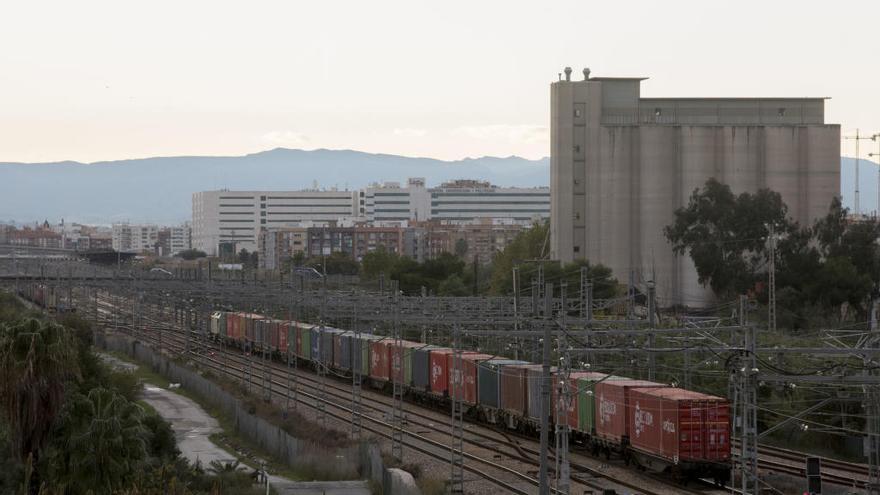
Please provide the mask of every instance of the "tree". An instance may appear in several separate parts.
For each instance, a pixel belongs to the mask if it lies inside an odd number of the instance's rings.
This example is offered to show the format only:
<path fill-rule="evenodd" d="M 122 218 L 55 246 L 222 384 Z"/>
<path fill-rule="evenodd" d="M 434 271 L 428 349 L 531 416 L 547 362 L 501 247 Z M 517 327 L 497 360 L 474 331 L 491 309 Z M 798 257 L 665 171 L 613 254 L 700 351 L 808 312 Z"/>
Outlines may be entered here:
<path fill-rule="evenodd" d="M 505 294 L 511 291 L 512 270 L 515 266 L 519 266 L 532 260 L 545 258 L 549 234 L 549 222 L 536 222 L 530 228 L 519 233 L 509 245 L 502 251 L 496 254 L 493 260 L 493 270 L 491 280 L 491 291 L 496 294 Z"/>
<path fill-rule="evenodd" d="M 826 216 L 815 223 L 814 229 L 817 242 L 820 247 L 822 255 L 827 258 L 841 257 L 848 258 L 859 273 L 868 275 L 875 285 L 880 284 L 880 252 L 878 248 L 877 240 L 880 235 L 880 222 L 875 218 L 869 218 L 853 221 L 848 219 L 849 209 L 843 208 L 839 198 L 834 198 Z"/>
<path fill-rule="evenodd" d="M 249 251 L 247 249 L 243 248 L 242 248 L 240 252 L 238 254 L 238 263 L 243 264 L 241 265 L 247 266 L 251 260 Z"/>
<path fill-rule="evenodd" d="M 581 268 L 586 267 L 588 276 L 593 285 L 593 296 L 598 299 L 614 298 L 618 292 L 618 283 L 609 267 L 599 264 L 592 264 L 586 260 L 578 260 L 563 266 L 559 261 L 545 260 L 549 230 L 549 223 L 534 223 L 531 228 L 522 232 L 501 252 L 496 255 L 493 261 L 491 280 L 491 291 L 496 294 L 510 294 L 513 288 L 513 268 L 518 267 L 520 275 L 520 291 L 525 290 L 533 277 L 536 277 L 539 264 L 543 265 L 545 280 L 558 284 L 563 279 L 568 283 L 569 293 L 579 287 Z"/>
<path fill-rule="evenodd" d="M 467 240 L 463 238 L 456 239 L 454 250 L 456 256 L 463 258 L 467 254 L 469 247 Z"/>
<path fill-rule="evenodd" d="M 769 231 L 772 226 L 777 234 L 784 236 L 797 230 L 798 226 L 787 218 L 787 208 L 779 194 L 764 188 L 753 194 L 745 192 L 735 197 L 729 186 L 722 184 L 713 178 L 708 180 L 702 190 L 698 189 L 693 192 L 687 206 L 678 209 L 674 212 L 675 222 L 663 229 L 676 254 L 689 254 L 696 267 L 700 283 L 710 286 L 717 295 L 727 297 L 743 293 L 752 288 L 758 279 L 758 271 L 766 266 Z"/>
<path fill-rule="evenodd" d="M 207 256 L 205 252 L 195 249 L 189 249 L 178 252 L 175 256 L 181 258 L 185 260 L 193 260 L 199 258 L 203 258 Z"/>
<path fill-rule="evenodd" d="M 255 251 L 250 254 L 248 261 L 249 266 L 255 269 L 259 267 L 259 253 Z"/>
<path fill-rule="evenodd" d="M 401 261 L 401 256 L 396 253 L 389 252 L 382 246 L 377 249 L 366 253 L 362 259 L 361 264 L 361 272 L 365 279 L 377 279 L 381 273 L 385 273 L 385 277 L 389 277 L 396 267 Z"/>
<path fill-rule="evenodd" d="M 58 324 L 29 319 L 10 325 L 0 325 L 0 398 L 5 416 L 10 428 L 9 435 L 14 457 L 19 460 L 30 459 L 32 467 L 37 465 L 50 434 L 52 424 L 62 407 L 67 383 L 79 376 L 76 341 L 72 333 Z"/>
<path fill-rule="evenodd" d="M 360 269 L 358 262 L 345 253 L 341 252 L 334 252 L 329 255 L 310 258 L 306 264 L 324 274 L 326 269 L 326 275 L 357 275 Z"/>
<path fill-rule="evenodd" d="M 102 388 L 94 388 L 87 395 L 77 394 L 73 395 L 64 408 L 55 431 L 50 455 L 46 462 L 54 482 L 70 493 L 85 493 L 89 490 L 99 493 L 117 493 L 131 487 L 148 457 L 148 440 L 150 432 L 143 424 L 144 413 L 140 406 L 109 390 Z"/>
<path fill-rule="evenodd" d="M 299 267 L 304 265 L 305 261 L 305 254 L 302 250 L 294 254 L 291 258 L 291 262 L 294 267 Z"/>

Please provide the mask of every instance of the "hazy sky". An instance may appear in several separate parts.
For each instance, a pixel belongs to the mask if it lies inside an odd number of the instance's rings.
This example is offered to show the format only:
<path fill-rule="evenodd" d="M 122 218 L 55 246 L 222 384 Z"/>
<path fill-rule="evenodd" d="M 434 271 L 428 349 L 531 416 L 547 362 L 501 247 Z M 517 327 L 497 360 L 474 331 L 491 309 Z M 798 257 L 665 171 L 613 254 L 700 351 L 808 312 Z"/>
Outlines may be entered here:
<path fill-rule="evenodd" d="M 643 96 L 831 96 L 826 119 L 842 124 L 845 135 L 859 127 L 865 132 L 880 132 L 880 1 L 750 1 L 478 1 L 202 1 L 5 1 L 0 4 L 0 161 L 101 160 L 179 154 L 242 154 L 275 147 L 340 148 L 452 159 L 468 156 L 516 154 L 533 158 L 548 155 L 549 84 L 567 64 L 579 75 L 585 65 L 597 76 L 647 76 Z"/>

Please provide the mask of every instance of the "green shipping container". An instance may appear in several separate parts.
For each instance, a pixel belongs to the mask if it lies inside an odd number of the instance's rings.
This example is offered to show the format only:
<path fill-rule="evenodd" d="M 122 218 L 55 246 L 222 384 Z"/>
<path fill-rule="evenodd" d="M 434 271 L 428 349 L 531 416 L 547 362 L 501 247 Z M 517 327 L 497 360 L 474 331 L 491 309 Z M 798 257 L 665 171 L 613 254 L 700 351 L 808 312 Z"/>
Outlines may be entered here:
<path fill-rule="evenodd" d="M 595 383 L 599 381 L 616 380 L 625 380 L 628 378 L 616 376 L 610 376 L 606 378 L 578 378 L 578 391 L 577 395 L 578 405 L 578 430 L 593 435 L 595 432 Z"/>
<path fill-rule="evenodd" d="M 369 343 L 375 340 L 379 340 L 379 338 L 371 334 L 362 333 L 358 342 L 352 345 L 354 350 L 358 349 L 361 355 L 360 368 L 361 375 L 367 378 L 370 374 L 370 368 L 371 360 L 370 352 L 371 347 Z"/>
<path fill-rule="evenodd" d="M 307 360 L 311 360 L 311 326 L 307 327 L 301 327 L 300 330 L 301 338 L 300 357 Z"/>
<path fill-rule="evenodd" d="M 413 380 L 412 374 L 413 368 L 412 363 L 413 359 L 414 349 L 412 348 L 403 348 L 404 356 L 404 384 L 407 386 L 412 386 Z"/>

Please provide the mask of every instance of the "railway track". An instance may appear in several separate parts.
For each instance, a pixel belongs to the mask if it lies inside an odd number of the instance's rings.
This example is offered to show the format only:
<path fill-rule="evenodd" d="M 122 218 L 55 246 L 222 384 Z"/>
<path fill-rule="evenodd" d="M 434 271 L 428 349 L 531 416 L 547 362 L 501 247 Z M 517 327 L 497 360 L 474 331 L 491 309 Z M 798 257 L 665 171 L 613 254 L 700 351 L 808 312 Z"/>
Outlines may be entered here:
<path fill-rule="evenodd" d="M 493 460 L 465 453 L 465 457 L 476 462 L 493 464 L 499 453 L 507 459 L 526 464 L 536 472 L 538 465 L 538 448 L 511 439 L 508 433 L 469 424 L 465 428 L 465 442 L 473 448 L 486 450 L 487 441 L 492 445 L 492 450 L 487 453 Z M 272 393 L 281 397 L 287 396 L 286 381 L 288 368 L 270 360 L 265 363 L 261 360 L 250 360 L 251 372 L 246 370 L 248 360 L 237 352 L 224 351 L 219 344 L 211 342 L 207 344 L 211 351 L 219 351 L 225 355 L 221 360 L 214 356 L 207 357 L 210 367 L 238 381 L 248 374 L 259 381 L 264 373 L 269 373 Z M 600 492 L 608 487 L 598 481 L 603 480 L 613 484 L 615 488 L 623 487 L 647 495 L 671 492 L 647 489 L 647 484 L 669 484 L 668 480 L 633 472 L 627 475 L 638 477 L 636 481 L 623 480 L 577 460 L 580 456 L 574 453 L 571 463 L 573 489 L 578 484 Z M 441 435 L 448 438 L 451 427 L 450 419 L 445 415 L 438 417 L 437 411 L 408 404 L 404 411 L 408 426 L 414 426 L 417 431 L 406 430 L 406 435 L 422 439 L 425 433 Z M 347 414 L 348 416 L 332 415 L 343 422 L 350 421 L 351 409 L 344 404 L 351 404 L 351 388 L 341 386 L 333 380 L 324 380 L 325 403 Z M 169 331 L 162 344 L 181 353 L 185 352 L 184 331 L 176 325 L 156 319 L 151 319 L 153 325 L 165 325 Z M 391 399 L 376 392 L 364 391 L 363 408 L 382 415 L 392 407 Z M 313 390 L 320 386 L 319 380 L 315 375 L 300 368 L 296 370 L 298 383 L 307 383 Z M 696 489 L 675 485 L 668 488 L 674 493 L 695 493 L 704 495 L 714 493 L 714 488 Z M 517 470 L 505 472 L 537 487 L 537 480 Z M 432 439 L 434 447 L 442 446 L 443 456 L 431 456 L 448 462 L 448 441 L 441 444 Z M 102 301 L 108 314 L 113 310 L 125 312 L 128 308 L 120 308 L 107 301 Z M 191 345 L 190 352 L 197 359 L 207 360 L 205 356 L 198 353 L 197 345 Z M 299 390 L 297 394 L 316 401 L 322 400 L 319 396 Z M 363 413 L 364 420 L 377 421 L 389 430 L 393 426 Z M 144 335 L 145 339 L 154 344 L 160 343 L 157 335 Z M 381 435 L 390 439 L 390 431 L 384 431 Z M 467 470 L 483 475 L 484 471 Z M 305 402 L 310 408 L 316 405 Z"/>
<path fill-rule="evenodd" d="M 526 475 L 520 470 L 502 465 L 494 460 L 485 458 L 469 452 L 463 452 L 464 458 L 474 463 L 464 463 L 464 469 L 509 492 L 526 495 L 534 493 L 514 484 L 498 475 L 487 472 L 487 468 L 524 483 L 537 487 L 538 480 Z M 403 445 L 434 459 L 446 462 L 449 457 L 449 442 L 443 443 L 414 432 L 407 431 L 403 441 Z M 235 380 L 248 373 L 244 359 L 229 352 L 229 359 L 224 362 L 216 357 L 197 356 L 198 362 L 221 375 L 230 377 Z M 295 400 L 304 405 L 315 408 L 322 399 L 329 408 L 325 409 L 326 415 L 342 422 L 348 422 L 353 412 L 349 407 L 300 389 L 296 394 Z M 367 415 L 362 415 L 363 429 L 383 438 L 391 439 L 393 427 L 392 423 Z M 176 330 L 172 329 L 161 342 L 162 348 L 184 355 L 186 351 L 185 339 Z M 272 379 L 270 383 L 273 394 L 279 397 L 289 397 L 285 383 Z M 132 335 L 151 345 L 159 345 L 159 336 L 147 333 Z M 119 325 L 131 332 L 132 327 Z M 108 325 L 114 321 L 107 320 Z"/>
<path fill-rule="evenodd" d="M 806 477 L 806 457 L 817 457 L 809 454 L 764 444 L 760 444 L 759 449 L 759 467 L 766 471 L 800 477 Z M 865 464 L 852 463 L 820 456 L 821 460 L 821 467 L 822 481 L 842 486 L 859 489 L 866 489 L 869 475 L 868 468 Z M 733 441 L 734 446 L 738 449 L 738 441 Z"/>

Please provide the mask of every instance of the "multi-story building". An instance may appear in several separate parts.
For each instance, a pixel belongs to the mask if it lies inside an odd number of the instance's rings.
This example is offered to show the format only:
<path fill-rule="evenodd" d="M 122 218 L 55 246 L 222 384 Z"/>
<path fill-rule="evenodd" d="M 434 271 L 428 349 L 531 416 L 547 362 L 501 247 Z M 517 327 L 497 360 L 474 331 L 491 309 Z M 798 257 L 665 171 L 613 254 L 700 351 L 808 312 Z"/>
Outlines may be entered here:
<path fill-rule="evenodd" d="M 48 223 L 45 223 L 41 226 L 35 226 L 34 228 L 26 227 L 19 229 L 8 231 L 8 243 L 20 246 L 38 247 L 45 248 L 62 248 L 62 235 L 50 229 Z"/>
<path fill-rule="evenodd" d="M 569 68 L 564 79 L 551 84 L 551 255 L 565 262 L 583 258 L 610 266 L 619 279 L 628 280 L 633 272 L 638 280 L 653 280 L 664 303 L 704 303 L 712 297 L 699 283 L 691 257 L 674 255 L 662 229 L 674 221 L 673 211 L 687 203 L 691 193 L 713 177 L 739 193 L 765 188 L 779 192 L 789 208 L 790 217 L 804 225 L 823 214 L 839 191 L 840 126 L 824 123 L 824 98 L 644 98 L 640 93 L 642 78 L 593 78 L 585 68 L 583 81 L 571 81 Z"/>
<path fill-rule="evenodd" d="M 290 259 L 298 253 L 307 253 L 307 235 L 308 229 L 304 227 L 283 227 L 260 231 L 259 240 L 259 262 L 260 268 L 273 270 L 282 268 L 284 260 Z"/>
<path fill-rule="evenodd" d="M 359 262 L 368 252 L 381 249 L 422 261 L 426 252 L 420 242 L 423 238 L 422 229 L 409 227 L 375 226 L 362 224 L 344 225 L 329 225 L 313 225 L 306 227 L 288 227 L 268 230 L 261 232 L 259 246 L 261 268 L 270 269 L 280 268 L 285 260 L 290 258 L 301 252 L 306 257 L 319 257 L 341 252 Z"/>
<path fill-rule="evenodd" d="M 117 251 L 134 253 L 153 252 L 156 248 L 159 241 L 159 226 L 152 224 L 114 224 L 112 227 L 112 248 Z"/>
<path fill-rule="evenodd" d="M 363 204 L 360 213 L 372 222 L 397 222 L 436 220 L 448 223 L 470 223 L 484 218 L 503 219 L 522 224 L 529 224 L 537 220 L 548 218 L 550 213 L 550 189 L 545 187 L 529 188 L 503 188 L 492 185 L 488 182 L 472 180 L 457 180 L 444 183 L 434 188 L 426 188 L 424 178 L 410 178 L 405 188 L 395 182 L 387 182 L 381 185 L 374 185 L 361 192 Z"/>
<path fill-rule="evenodd" d="M 550 189 L 545 187 L 527 188 L 503 188 L 492 185 L 488 182 L 469 180 L 457 180 L 444 183 L 439 187 L 430 189 L 431 205 L 430 219 L 448 223 L 466 223 L 478 222 L 482 219 L 502 219 L 510 222 L 526 225 L 550 217 Z"/>
<path fill-rule="evenodd" d="M 548 188 L 502 188 L 481 181 L 460 180 L 445 183 L 435 188 L 427 188 L 423 178 L 410 178 L 405 186 L 395 183 L 376 184 L 359 191 L 298 191 L 276 192 L 244 191 L 211 191 L 194 193 L 193 200 L 192 246 L 211 255 L 219 254 L 219 244 L 227 244 L 226 252 L 258 249 L 261 230 L 303 226 L 310 224 L 343 226 L 351 218 L 357 223 L 367 222 L 374 227 L 405 227 L 411 222 L 434 220 L 448 224 L 466 224 L 479 223 L 486 218 L 527 225 L 536 220 L 548 218 L 550 209 L 550 192 Z M 335 239 L 326 239 L 326 243 L 333 243 Z M 314 249 L 325 249 L 318 246 L 317 239 Z"/>
<path fill-rule="evenodd" d="M 424 178 L 409 178 L 406 187 L 402 187 L 399 182 L 387 182 L 380 184 L 374 184 L 364 189 L 359 192 L 359 214 L 370 221 L 387 223 L 394 222 L 404 224 L 409 221 L 423 221 L 430 218 L 431 208 L 431 196 Z"/>
<path fill-rule="evenodd" d="M 86 250 L 100 251 L 112 249 L 112 237 L 108 235 L 98 234 L 93 234 L 88 236 L 87 246 L 83 247 Z"/>
<path fill-rule="evenodd" d="M 169 227 L 167 228 L 170 232 L 170 248 L 169 252 L 171 256 L 173 256 L 181 252 L 192 248 L 192 230 L 190 222 L 186 222 L 181 225 Z"/>
<path fill-rule="evenodd" d="M 358 192 L 352 191 L 320 190 L 297 191 L 231 191 L 224 190 L 193 193 L 192 246 L 211 255 L 218 255 L 220 243 L 232 244 L 235 252 L 245 249 L 252 252 L 258 248 L 260 229 L 296 226 L 305 222 L 327 223 L 345 217 L 356 216 Z"/>
<path fill-rule="evenodd" d="M 159 227 L 156 243 L 153 250 L 154 254 L 167 257 L 174 256 L 179 253 L 186 250 L 191 249 L 191 229 L 188 222 L 178 226 Z"/>
<path fill-rule="evenodd" d="M 434 220 L 418 224 L 426 233 L 426 250 L 427 258 L 434 258 L 445 252 L 461 255 L 466 261 L 471 261 L 475 258 L 481 263 L 490 263 L 497 253 L 501 251 L 517 237 L 526 227 L 514 221 L 488 218 L 484 218 L 472 223 L 466 224 L 454 224 L 444 223 Z"/>

